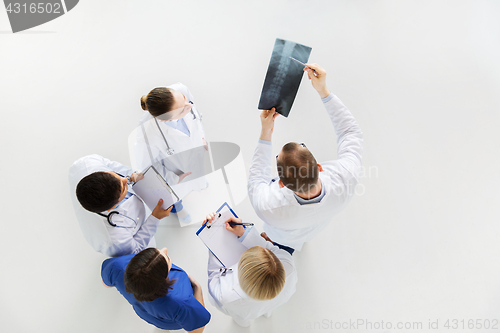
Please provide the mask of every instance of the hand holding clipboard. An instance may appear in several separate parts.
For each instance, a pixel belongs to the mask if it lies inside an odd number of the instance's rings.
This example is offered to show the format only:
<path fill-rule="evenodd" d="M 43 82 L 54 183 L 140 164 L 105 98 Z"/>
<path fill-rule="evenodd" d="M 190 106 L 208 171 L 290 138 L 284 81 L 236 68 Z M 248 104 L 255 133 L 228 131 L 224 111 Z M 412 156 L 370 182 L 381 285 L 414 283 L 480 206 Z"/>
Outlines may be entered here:
<path fill-rule="evenodd" d="M 241 218 L 237 218 L 232 216 L 226 221 L 224 221 L 226 226 L 226 230 L 227 230 L 231 232 L 237 236 L 240 237 L 244 234 L 245 230 L 246 229 L 242 226 L 252 226 L 255 224 L 251 223 L 243 223 Z M 205 221 L 204 224 L 208 223 L 207 229 L 208 228 L 210 228 L 213 223 L 215 223 L 216 219 L 220 218 L 222 214 L 213 212 L 208 215 L 207 216 Z"/>
<path fill-rule="evenodd" d="M 231 230 L 235 227 L 240 233 L 242 228 L 244 233 L 244 230 L 241 221 L 227 203 L 224 203 L 216 212 L 208 215 L 206 220 L 202 226 L 197 232 L 197 234 L 207 247 L 215 256 L 223 266 L 228 267 L 238 262 L 238 261 L 241 256 L 247 249 L 238 239 L 239 236 Z"/>

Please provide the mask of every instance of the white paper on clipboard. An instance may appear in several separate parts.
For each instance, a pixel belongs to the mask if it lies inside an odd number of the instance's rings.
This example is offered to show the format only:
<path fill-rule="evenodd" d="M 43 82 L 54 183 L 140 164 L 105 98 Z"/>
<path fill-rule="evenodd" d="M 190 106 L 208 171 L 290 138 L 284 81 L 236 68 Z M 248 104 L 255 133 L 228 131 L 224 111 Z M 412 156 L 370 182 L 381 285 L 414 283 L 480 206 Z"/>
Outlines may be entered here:
<path fill-rule="evenodd" d="M 162 209 L 166 210 L 167 209 L 179 200 L 179 199 L 175 193 L 168 184 L 152 165 L 143 172 L 144 178 L 133 184 L 132 187 L 134 191 L 145 203 L 151 210 L 154 210 L 160 198 L 163 199 Z"/>
<path fill-rule="evenodd" d="M 232 211 L 226 202 L 218 211 L 221 215 L 214 224 L 213 223 L 209 229 L 204 225 L 197 233 L 197 234 L 207 247 L 225 267 L 229 267 L 237 263 L 242 255 L 247 249 L 240 241 L 237 236 L 225 229 L 225 221 L 229 220 L 231 216 L 237 217 Z"/>

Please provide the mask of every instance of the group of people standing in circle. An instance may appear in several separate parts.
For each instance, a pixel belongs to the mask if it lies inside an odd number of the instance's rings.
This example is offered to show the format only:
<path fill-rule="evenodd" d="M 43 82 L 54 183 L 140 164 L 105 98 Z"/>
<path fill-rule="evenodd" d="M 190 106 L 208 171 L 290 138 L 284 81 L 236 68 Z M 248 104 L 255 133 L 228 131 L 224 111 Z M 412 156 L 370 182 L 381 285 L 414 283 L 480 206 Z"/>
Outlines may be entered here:
<path fill-rule="evenodd" d="M 217 309 L 230 316 L 241 326 L 249 326 L 253 319 L 262 316 L 269 317 L 274 309 L 288 301 L 295 291 L 297 280 L 297 272 L 292 256 L 295 250 L 300 251 L 304 243 L 313 239 L 351 199 L 360 176 L 363 138 L 359 126 L 351 113 L 327 87 L 325 70 L 316 64 L 306 64 L 304 70 L 321 99 L 333 125 L 337 138 L 337 159 L 319 164 L 304 143 L 291 142 L 284 145 L 277 156 L 273 155 L 272 138 L 275 120 L 278 114 L 274 109 L 261 111 L 261 134 L 251 163 L 247 188 L 250 201 L 256 213 L 264 223 L 264 231 L 261 235 L 254 227 L 244 228 L 229 222 L 243 222 L 236 218 L 226 221 L 226 229 L 235 234 L 246 248 L 238 263 L 230 267 L 223 267 L 210 251 L 208 266 L 208 298 Z M 128 185 L 141 179 L 142 173 L 98 155 L 89 155 L 79 159 L 70 167 L 70 185 L 75 196 L 74 205 L 79 224 L 88 243 L 97 251 L 111 257 L 103 262 L 100 274 L 105 287 L 115 287 L 133 307 L 139 317 L 161 329 L 184 329 L 189 332 L 202 332 L 212 316 L 205 307 L 202 285 L 194 278 L 171 261 L 167 248 L 157 249 L 154 236 L 161 219 L 175 212 L 181 222 L 189 222 L 191 217 L 180 201 L 167 209 L 163 209 L 161 199 L 148 217 L 145 204 Z M 178 83 L 170 86 L 156 88 L 141 98 L 141 106 L 146 111 L 140 123 L 146 144 L 137 146 L 136 164 L 140 170 L 148 164 L 162 164 L 169 157 L 191 149 L 208 149 L 200 114 L 187 87 Z M 208 185 L 202 177 L 195 177 L 189 172 L 180 173 L 166 167 L 163 176 L 169 185 L 186 183 L 191 190 L 203 190 Z M 273 163 L 277 165 L 278 177 L 272 178 Z M 205 223 L 214 219 L 214 213 L 208 213 Z"/>

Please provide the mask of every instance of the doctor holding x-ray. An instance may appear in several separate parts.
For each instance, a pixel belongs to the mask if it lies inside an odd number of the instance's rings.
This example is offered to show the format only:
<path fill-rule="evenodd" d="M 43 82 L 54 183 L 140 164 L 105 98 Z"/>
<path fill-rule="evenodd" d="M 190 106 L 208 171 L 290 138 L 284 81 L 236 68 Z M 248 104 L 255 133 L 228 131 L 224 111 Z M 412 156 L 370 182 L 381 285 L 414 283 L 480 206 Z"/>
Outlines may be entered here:
<path fill-rule="evenodd" d="M 342 210 L 348 203 L 354 194 L 354 189 L 358 182 L 361 169 L 363 135 L 354 117 L 337 96 L 330 92 L 326 85 L 326 71 L 317 64 L 305 64 L 305 69 L 314 89 L 318 92 L 333 125 L 337 138 L 337 151 L 338 159 L 319 164 L 305 144 L 292 142 L 285 144 L 277 156 L 273 156 L 271 139 L 277 114 L 274 110 L 264 110 L 261 114 L 262 129 L 260 139 L 252 160 L 248 184 L 248 195 L 257 215 L 265 222 L 264 229 L 269 237 L 274 241 L 300 251 L 304 243 L 312 239 L 331 221 L 333 216 Z M 276 160 L 279 177 L 273 179 L 271 175 L 271 166 Z"/>

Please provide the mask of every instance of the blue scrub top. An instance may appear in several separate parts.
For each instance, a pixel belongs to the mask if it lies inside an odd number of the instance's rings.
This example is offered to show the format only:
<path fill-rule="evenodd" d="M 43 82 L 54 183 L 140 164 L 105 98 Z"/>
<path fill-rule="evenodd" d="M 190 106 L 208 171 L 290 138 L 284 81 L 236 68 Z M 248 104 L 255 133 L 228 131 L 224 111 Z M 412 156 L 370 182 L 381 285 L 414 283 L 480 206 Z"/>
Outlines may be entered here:
<path fill-rule="evenodd" d="M 115 286 L 133 307 L 138 316 L 147 322 L 161 329 L 174 330 L 183 329 L 191 331 L 204 326 L 210 321 L 211 316 L 204 306 L 195 299 L 190 281 L 186 272 L 177 266 L 172 264 L 172 267 L 168 275 L 169 280 L 177 279 L 172 288 L 166 296 L 154 300 L 150 302 L 140 302 L 135 299 L 133 295 L 125 291 L 124 280 L 124 274 L 126 267 L 134 254 L 105 260 L 102 265 L 101 274 L 103 282 L 108 286 Z"/>

